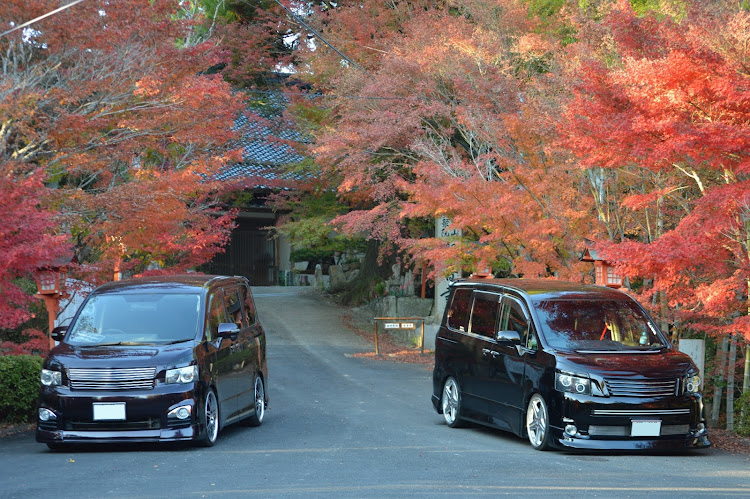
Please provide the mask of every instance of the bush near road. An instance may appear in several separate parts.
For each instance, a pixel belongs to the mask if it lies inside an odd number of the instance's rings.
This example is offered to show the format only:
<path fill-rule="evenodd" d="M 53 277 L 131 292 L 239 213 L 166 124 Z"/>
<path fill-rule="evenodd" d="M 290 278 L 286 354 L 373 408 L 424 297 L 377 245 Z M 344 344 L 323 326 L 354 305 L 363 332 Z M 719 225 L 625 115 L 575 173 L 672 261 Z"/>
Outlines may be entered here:
<path fill-rule="evenodd" d="M 33 421 L 39 392 L 40 375 L 43 361 L 43 357 L 28 355 L 10 355 L 0 357 L 0 408 L 0 423 L 23 423 Z"/>

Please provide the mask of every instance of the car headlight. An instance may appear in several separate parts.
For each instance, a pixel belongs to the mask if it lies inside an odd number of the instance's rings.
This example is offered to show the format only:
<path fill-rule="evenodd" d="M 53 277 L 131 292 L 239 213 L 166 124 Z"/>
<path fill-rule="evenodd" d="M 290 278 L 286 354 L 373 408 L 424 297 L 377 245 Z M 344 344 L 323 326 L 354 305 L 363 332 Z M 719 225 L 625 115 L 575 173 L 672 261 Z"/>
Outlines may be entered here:
<path fill-rule="evenodd" d="M 61 371 L 55 371 L 46 369 L 42 369 L 40 378 L 42 385 L 47 386 L 58 386 L 62 384 L 62 380 Z"/>
<path fill-rule="evenodd" d="M 685 389 L 687 393 L 695 394 L 699 392 L 701 383 L 701 379 L 699 375 L 693 375 L 685 378 Z"/>
<path fill-rule="evenodd" d="M 197 380 L 198 376 L 198 368 L 196 364 L 191 366 L 181 367 L 182 368 L 169 369 L 166 371 L 165 382 L 169 384 L 184 383 L 191 383 Z"/>
<path fill-rule="evenodd" d="M 555 387 L 558 391 L 574 393 L 584 395 L 591 395 L 591 383 L 590 379 L 583 377 L 566 373 L 556 372 Z"/>

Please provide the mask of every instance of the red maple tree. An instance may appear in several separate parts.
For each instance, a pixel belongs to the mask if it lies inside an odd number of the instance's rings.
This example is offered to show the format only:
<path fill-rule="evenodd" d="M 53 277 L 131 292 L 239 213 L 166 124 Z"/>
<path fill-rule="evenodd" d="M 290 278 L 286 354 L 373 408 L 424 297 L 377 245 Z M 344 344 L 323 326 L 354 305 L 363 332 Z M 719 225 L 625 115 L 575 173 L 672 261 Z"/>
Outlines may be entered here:
<path fill-rule="evenodd" d="M 221 60 L 200 16 L 186 15 L 178 3 L 168 0 L 130 0 L 114 2 L 95 1 L 73 7 L 0 39 L 3 75 L 0 81 L 0 154 L 4 178 L 17 183 L 11 160 L 45 172 L 46 193 L 39 185 L 35 196 L 46 199 L 58 225 L 77 249 L 80 261 L 95 279 L 109 280 L 115 267 L 136 272 L 152 267 L 182 270 L 206 261 L 222 246 L 231 226 L 231 213 L 216 210 L 216 186 L 211 180 L 213 173 L 234 157 L 225 145 L 232 137 L 233 118 L 243 108 L 242 100 L 219 75 L 207 71 Z M 59 6 L 53 1 L 27 2 L 12 0 L 0 4 L 0 24 L 20 23 Z M 29 261 L 30 268 L 42 261 L 37 258 Z"/>
<path fill-rule="evenodd" d="M 578 78 L 568 110 L 567 144 L 579 157 L 578 164 L 589 171 L 607 170 L 649 181 L 623 187 L 631 194 L 618 202 L 640 219 L 637 229 L 621 233 L 599 248 L 606 257 L 618 263 L 623 274 L 651 279 L 654 285 L 643 288 L 648 294 L 660 292 L 672 320 L 690 321 L 691 327 L 718 332 L 741 332 L 750 338 L 747 315 L 748 279 L 750 275 L 747 216 L 749 199 L 747 129 L 750 118 L 748 55 L 746 42 L 750 36 L 750 12 L 724 4 L 692 4 L 684 18 L 637 16 L 625 1 L 606 17 L 605 27 L 613 44 L 595 46 L 577 69 Z"/>

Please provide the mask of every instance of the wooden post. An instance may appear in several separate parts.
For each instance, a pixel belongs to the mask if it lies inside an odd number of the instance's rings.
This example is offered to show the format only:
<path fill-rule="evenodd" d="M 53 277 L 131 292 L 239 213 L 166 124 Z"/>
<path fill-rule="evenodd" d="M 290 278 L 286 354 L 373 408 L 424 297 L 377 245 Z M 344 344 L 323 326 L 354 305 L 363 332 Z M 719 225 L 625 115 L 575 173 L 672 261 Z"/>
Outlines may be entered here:
<path fill-rule="evenodd" d="M 424 318 L 421 322 L 421 337 L 420 342 L 421 354 L 424 354 L 424 349 L 425 331 Z"/>
<path fill-rule="evenodd" d="M 374 322 L 374 329 L 375 327 L 374 335 L 375 347 L 375 351 L 376 357 L 380 355 L 379 351 L 378 330 L 378 322 L 377 318 Z"/>
<path fill-rule="evenodd" d="M 50 351 L 55 345 L 55 343 L 51 336 L 51 333 L 55 326 L 55 322 L 59 308 L 59 297 L 56 295 L 40 295 L 44 302 L 48 315 L 48 329 L 49 347 Z"/>
<path fill-rule="evenodd" d="M 421 298 L 424 299 L 426 295 L 426 285 L 427 263 L 425 262 L 424 261 L 422 269 L 421 284 Z"/>

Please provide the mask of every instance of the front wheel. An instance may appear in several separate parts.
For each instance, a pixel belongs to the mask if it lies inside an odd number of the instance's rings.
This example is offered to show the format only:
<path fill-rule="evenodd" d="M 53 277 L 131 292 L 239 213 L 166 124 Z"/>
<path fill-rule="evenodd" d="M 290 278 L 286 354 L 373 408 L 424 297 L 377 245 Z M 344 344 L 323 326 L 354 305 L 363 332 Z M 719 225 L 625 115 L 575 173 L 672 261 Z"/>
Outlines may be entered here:
<path fill-rule="evenodd" d="M 260 375 L 256 374 L 254 382 L 254 414 L 247 418 L 245 422 L 248 426 L 256 427 L 261 425 L 263 421 L 265 412 L 265 393 L 263 380 Z"/>
<path fill-rule="evenodd" d="M 538 450 L 545 450 L 549 448 L 549 415 L 546 403 L 541 395 L 537 393 L 532 396 L 529 402 L 526 415 L 526 432 L 532 447 Z"/>
<path fill-rule="evenodd" d="M 213 446 L 217 440 L 219 428 L 219 408 L 216 396 L 214 390 L 209 388 L 206 393 L 203 406 L 203 410 L 200 416 L 200 421 L 204 429 L 198 442 L 200 446 L 208 447 Z"/>
<path fill-rule="evenodd" d="M 461 404 L 462 400 L 459 386 L 457 380 L 450 376 L 444 383 L 441 402 L 441 406 L 444 418 L 449 427 L 454 428 L 462 426 L 464 421 L 461 418 Z"/>

